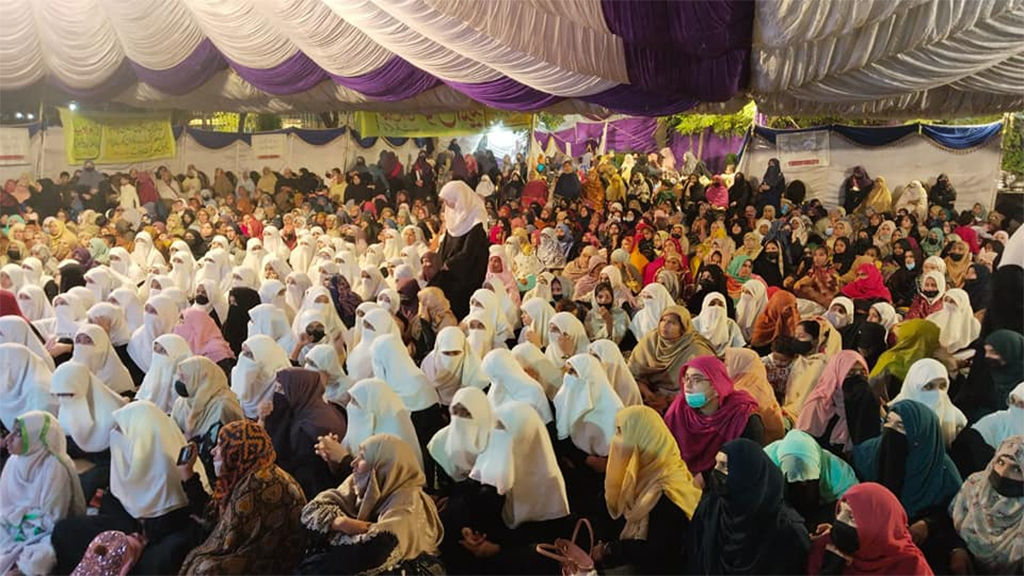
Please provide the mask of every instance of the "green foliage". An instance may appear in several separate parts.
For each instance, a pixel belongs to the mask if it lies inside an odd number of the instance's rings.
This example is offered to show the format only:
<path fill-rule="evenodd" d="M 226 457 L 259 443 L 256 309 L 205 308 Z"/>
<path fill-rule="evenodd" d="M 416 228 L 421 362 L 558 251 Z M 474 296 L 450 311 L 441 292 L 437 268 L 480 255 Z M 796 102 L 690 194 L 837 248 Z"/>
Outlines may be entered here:
<path fill-rule="evenodd" d="M 277 130 L 282 129 L 282 120 L 278 115 L 261 113 L 256 115 L 251 115 L 247 117 L 247 124 L 247 129 L 251 120 L 253 128 L 252 132 L 257 132 Z"/>
<path fill-rule="evenodd" d="M 723 136 L 741 136 L 752 126 L 755 109 L 755 104 L 751 101 L 740 111 L 734 114 L 678 114 L 667 117 L 664 121 L 677 132 L 684 135 L 697 134 L 709 128 L 715 134 Z"/>
<path fill-rule="evenodd" d="M 804 128 L 834 124 L 839 124 L 849 126 L 885 126 L 893 124 L 888 120 L 879 120 L 862 118 L 858 119 L 845 118 L 836 116 L 821 115 L 821 116 L 796 117 L 788 116 L 770 116 L 767 120 L 767 127 L 775 129 L 791 129 Z"/>
<path fill-rule="evenodd" d="M 536 128 L 542 131 L 549 132 L 554 131 L 562 122 L 563 118 L 562 116 L 545 112 L 539 112 L 535 114 L 536 122 Z"/>
<path fill-rule="evenodd" d="M 1006 123 L 1004 127 L 1002 147 L 1003 152 L 1002 167 L 1004 171 L 1024 176 L 1024 113 L 1006 114 Z"/>

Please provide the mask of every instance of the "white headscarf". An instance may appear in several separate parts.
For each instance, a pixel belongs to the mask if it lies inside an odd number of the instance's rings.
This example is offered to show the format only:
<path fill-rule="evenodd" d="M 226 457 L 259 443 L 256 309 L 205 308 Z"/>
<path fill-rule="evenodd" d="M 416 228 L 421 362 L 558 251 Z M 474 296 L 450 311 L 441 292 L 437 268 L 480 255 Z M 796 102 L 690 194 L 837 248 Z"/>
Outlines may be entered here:
<path fill-rule="evenodd" d="M 305 356 L 305 368 L 318 372 L 326 377 L 324 399 L 339 405 L 343 404 L 343 395 L 348 392 L 354 382 L 348 377 L 341 365 L 337 352 L 331 344 L 318 344 L 310 349 Z"/>
<path fill-rule="evenodd" d="M 661 314 L 668 307 L 674 304 L 672 297 L 667 288 L 659 283 L 650 283 L 640 291 L 640 298 L 643 307 L 637 311 L 632 320 L 629 327 L 638 341 L 649 332 L 657 329 Z"/>
<path fill-rule="evenodd" d="M 110 489 L 131 516 L 136 519 L 150 519 L 187 506 L 188 500 L 176 462 L 179 451 L 187 442 L 184 436 L 172 420 L 154 404 L 145 400 L 138 400 L 114 412 L 113 418 L 121 430 L 111 432 L 111 456 Z M 202 466 L 197 459 L 196 466 Z"/>
<path fill-rule="evenodd" d="M 549 325 L 549 343 L 545 351 L 546 356 L 560 369 L 566 360 L 573 355 L 586 353 L 590 342 L 583 325 L 575 316 L 568 312 L 559 312 L 554 315 Z M 554 332 L 552 328 L 556 328 L 563 334 L 567 334 L 575 345 L 575 349 L 568 354 L 564 354 L 558 343 L 559 335 Z"/>
<path fill-rule="evenodd" d="M 47 323 L 49 330 L 49 336 L 52 340 L 67 339 L 72 339 L 77 331 L 79 324 L 85 320 L 87 308 L 81 298 L 70 291 L 66 293 L 57 295 L 54 299 L 54 311 L 55 317 L 52 326 Z"/>
<path fill-rule="evenodd" d="M 522 309 L 529 317 L 531 321 L 530 325 L 524 326 L 519 339 L 520 343 L 526 342 L 526 334 L 528 330 L 540 337 L 540 348 L 547 347 L 549 340 L 549 326 L 551 319 L 555 314 L 555 310 L 551 306 L 548 301 L 540 297 L 533 297 L 523 302 Z"/>
<path fill-rule="evenodd" d="M 57 414 L 56 400 L 50 394 L 50 384 L 52 372 L 42 359 L 21 344 L 3 342 L 0 346 L 0 420 L 7 430 L 12 430 L 15 419 L 23 413 L 33 410 L 40 410 Z"/>
<path fill-rule="evenodd" d="M 192 355 L 187 342 L 183 337 L 170 333 L 159 337 L 153 342 L 152 362 L 136 394 L 136 399 L 150 400 L 166 413 L 170 413 L 177 395 L 174 389 L 174 384 L 178 364 Z M 156 345 L 162 346 L 164 353 L 156 353 Z"/>
<path fill-rule="evenodd" d="M 310 288 L 306 292 L 301 309 L 297 311 L 292 326 L 292 331 L 296 338 L 303 332 L 310 321 L 308 314 L 300 323 L 300 317 L 307 312 L 312 312 L 319 321 L 324 325 L 325 333 L 329 339 L 340 333 L 348 346 L 352 339 L 347 328 L 341 319 L 335 307 L 329 290 L 325 286 L 318 285 Z M 317 302 L 318 298 L 327 301 L 323 302 Z"/>
<path fill-rule="evenodd" d="M 217 281 L 206 279 L 198 282 L 196 293 L 201 286 L 208 299 L 208 303 L 204 305 L 197 303 L 192 305 L 202 309 L 208 314 L 212 316 L 211 312 L 215 313 L 221 324 L 226 321 L 229 310 L 229 302 L 224 291 L 221 291 Z"/>
<path fill-rule="evenodd" d="M 500 277 L 493 277 L 485 281 L 485 288 L 489 287 L 496 297 L 498 302 L 498 308 L 502 311 L 509 326 L 513 329 L 521 324 L 521 320 L 519 310 L 518 290 L 514 288 L 516 291 L 516 297 L 515 301 L 511 298 L 504 282 Z"/>
<path fill-rule="evenodd" d="M 736 305 L 736 322 L 739 327 L 744 338 L 749 339 L 752 334 L 754 323 L 767 306 L 768 301 L 766 285 L 761 280 L 753 279 L 743 284 L 742 293 Z"/>
<path fill-rule="evenodd" d="M 607 456 L 611 439 L 615 432 L 615 415 L 624 405 L 611 386 L 599 360 L 587 354 L 579 354 L 569 359 L 566 364 L 571 369 L 565 374 L 563 384 L 554 400 L 557 431 L 559 439 L 571 438 L 575 446 L 589 455 Z"/>
<path fill-rule="evenodd" d="M 55 315 L 53 307 L 48 300 L 44 291 L 41 287 L 33 284 L 26 284 L 17 292 L 17 299 L 19 308 L 25 318 L 34 324 L 38 321 L 43 320 L 52 319 Z"/>
<path fill-rule="evenodd" d="M 0 318 L 0 342 L 7 343 L 15 343 L 23 345 L 42 360 L 51 371 L 55 368 L 54 360 L 41 342 L 29 323 L 19 316 L 5 316 Z"/>
<path fill-rule="evenodd" d="M 385 334 L 375 338 L 371 348 L 372 365 L 374 377 L 385 381 L 401 398 L 404 405 L 412 412 L 417 412 L 435 405 L 439 400 L 438 395 L 431 382 L 420 368 L 415 365 L 399 335 Z"/>
<path fill-rule="evenodd" d="M 932 358 L 924 358 L 917 361 L 911 366 L 904 379 L 900 393 L 891 401 L 890 405 L 902 400 L 915 400 L 927 406 L 935 413 L 939 420 L 947 449 L 959 433 L 967 424 L 967 420 L 964 414 L 951 401 L 948 394 L 949 378 L 948 371 L 942 363 Z M 941 378 L 945 383 L 945 388 L 928 391 L 923 390 L 924 386 L 930 382 Z"/>
<path fill-rule="evenodd" d="M 142 231 L 137 234 L 134 239 L 134 246 L 131 254 L 131 258 L 144 272 L 153 266 L 160 265 L 166 266 L 166 262 L 163 256 L 159 251 L 155 249 L 151 235 L 147 231 Z"/>
<path fill-rule="evenodd" d="M 133 332 L 143 325 L 144 317 L 144 306 L 134 289 L 122 287 L 114 290 L 107 299 L 107 301 L 123 310 L 129 331 Z"/>
<path fill-rule="evenodd" d="M 264 257 L 258 274 L 260 283 L 270 279 L 267 274 L 267 267 L 274 271 L 277 275 L 277 279 L 284 280 L 293 271 L 287 262 L 286 258 L 273 253 L 269 253 Z"/>
<path fill-rule="evenodd" d="M 110 257 L 110 268 L 117 273 L 130 279 L 133 283 L 137 284 L 141 282 L 146 278 L 147 268 L 139 265 L 124 247 L 115 247 L 110 249 L 109 255 Z"/>
<path fill-rule="evenodd" d="M 511 351 L 513 356 L 528 374 L 540 383 L 549 399 L 553 399 L 562 385 L 563 377 L 562 372 L 537 346 L 530 342 L 525 342 L 515 346 Z"/>
<path fill-rule="evenodd" d="M 296 314 L 297 310 L 291 308 L 287 301 L 287 290 L 283 280 L 269 279 L 262 282 L 258 291 L 260 297 L 261 303 L 268 304 L 272 304 L 284 311 L 286 315 L 292 317 Z"/>
<path fill-rule="evenodd" d="M 292 350 L 296 342 L 294 335 L 282 309 L 272 304 L 261 304 L 252 308 L 249 312 L 250 321 L 248 325 L 247 337 L 262 335 L 269 336 L 279 344 L 286 351 Z"/>
<path fill-rule="evenodd" d="M 292 272 L 286 279 L 286 302 L 293 310 L 297 310 L 301 308 L 306 292 L 313 284 L 309 276 L 303 272 Z"/>
<path fill-rule="evenodd" d="M 360 341 L 353 348 L 346 361 L 346 368 L 349 375 L 356 381 L 373 377 L 373 369 L 371 348 L 375 340 L 382 335 L 393 334 L 401 336 L 390 312 L 378 306 L 367 312 L 362 321 L 363 325 Z"/>
<path fill-rule="evenodd" d="M 474 292 L 470 300 L 470 308 L 475 311 L 479 310 L 494 328 L 494 346 L 503 345 L 505 341 L 513 338 L 514 334 L 505 312 L 501 309 L 498 297 L 493 291 L 481 288 Z"/>
<path fill-rule="evenodd" d="M 635 301 L 629 288 L 623 283 L 621 271 L 615 265 L 608 265 L 601 269 L 600 275 L 606 277 L 608 282 L 611 286 L 613 291 L 615 305 L 621 307 L 625 304 L 635 306 Z"/>
<path fill-rule="evenodd" d="M 220 292 L 227 293 L 232 286 L 232 272 L 234 259 L 228 251 L 220 248 L 213 248 L 206 253 L 202 259 L 202 267 L 199 271 L 196 277 L 197 284 L 205 280 L 212 280 L 216 282 Z M 208 294 L 212 300 L 212 296 Z"/>
<path fill-rule="evenodd" d="M 347 419 L 347 432 L 341 443 L 353 454 L 357 453 L 359 445 L 372 436 L 378 434 L 393 434 L 408 443 L 416 454 L 421 467 L 423 457 L 416 431 L 412 423 L 410 413 L 396 393 L 382 380 L 371 378 L 358 381 L 349 391 L 351 399 L 346 407 Z"/>
<path fill-rule="evenodd" d="M 491 383 L 488 393 L 488 397 L 495 409 L 510 401 L 516 401 L 525 402 L 535 410 L 545 424 L 552 421 L 553 417 L 547 396 L 539 383 L 528 375 L 518 362 L 514 359 L 510 351 L 503 349 L 499 349 L 490 351 L 484 358 L 480 367 Z"/>
<path fill-rule="evenodd" d="M 927 319 L 941 328 L 939 339 L 941 345 L 945 347 L 948 352 L 953 353 L 966 348 L 980 336 L 981 324 L 974 315 L 969 296 L 963 289 L 952 288 L 948 290 L 944 296 L 942 309 L 928 316 Z"/>
<path fill-rule="evenodd" d="M 624 406 L 639 405 L 643 403 L 637 382 L 629 370 L 625 360 L 618 346 L 613 341 L 602 339 L 591 343 L 588 348 L 589 353 L 600 361 L 610 383 L 622 402 Z"/>
<path fill-rule="evenodd" d="M 465 387 L 486 388 L 489 382 L 480 369 L 480 359 L 469 345 L 463 332 L 458 327 L 450 326 L 442 329 L 437 335 L 434 348 L 424 359 L 421 364 L 422 370 L 437 391 L 442 405 L 449 406 L 456 392 Z"/>
<path fill-rule="evenodd" d="M 110 326 L 107 332 L 111 345 L 115 347 L 125 345 L 129 342 L 132 334 L 125 318 L 124 309 L 104 301 L 96 304 L 89 309 L 87 316 L 91 323 L 97 319 L 103 319 L 109 322 Z"/>
<path fill-rule="evenodd" d="M 111 390 L 94 374 L 85 365 L 72 361 L 64 362 L 54 373 L 49 390 L 54 395 L 73 394 L 69 397 L 58 397 L 60 423 L 82 451 L 94 453 L 106 450 L 110 445 L 110 432 L 114 422 L 112 413 L 129 402 Z"/>
<path fill-rule="evenodd" d="M 746 345 L 739 328 L 727 315 L 726 301 L 725 296 L 717 292 L 712 292 L 704 296 L 701 313 L 692 319 L 693 327 L 710 342 L 718 356 L 724 356 L 725 349 L 729 347 L 742 347 Z M 713 305 L 717 301 L 721 305 Z"/>
<path fill-rule="evenodd" d="M 315 242 L 312 236 L 305 234 L 298 237 L 296 247 L 288 257 L 288 261 L 292 269 L 298 271 L 303 271 L 307 270 L 312 260 L 315 249 Z"/>
<path fill-rule="evenodd" d="M 1024 401 L 1024 383 L 1019 383 L 1007 397 L 1008 409 L 988 414 L 975 423 L 973 427 L 983 438 L 988 445 L 997 449 L 1003 441 L 1011 436 L 1024 435 L 1024 409 L 1014 406 L 1014 401 Z"/>
<path fill-rule="evenodd" d="M 0 562 L 0 568 L 6 573 L 17 565 L 22 573 L 45 574 L 52 570 L 55 559 L 50 539 L 53 528 L 62 519 L 85 514 L 86 502 L 74 464 L 68 454 L 64 432 L 55 416 L 44 411 L 30 411 L 20 415 L 18 426 L 24 451 L 8 459 L 0 476 L 0 500 L 6 530 L 18 525 L 19 538 L 8 532 L 3 537 L 4 550 Z"/>
<path fill-rule="evenodd" d="M 150 369 L 152 361 L 152 343 L 162 335 L 170 333 L 177 324 L 180 312 L 176 303 L 166 295 L 158 295 L 150 298 L 144 308 L 143 325 L 134 331 L 128 343 L 127 352 L 132 359 L 141 370 L 146 371 Z"/>
<path fill-rule="evenodd" d="M 881 325 L 885 328 L 887 337 L 893 326 L 897 324 L 903 320 L 902 316 L 897 313 L 895 309 L 890 303 L 884 302 L 877 302 L 871 305 L 871 309 L 874 309 L 882 321 Z"/>
<path fill-rule="evenodd" d="M 277 372 L 291 366 L 290 358 L 284 349 L 268 336 L 258 335 L 249 338 L 243 342 L 243 352 L 239 355 L 238 362 L 231 372 L 231 388 L 238 397 L 247 418 L 257 418 L 260 403 L 272 399 Z"/>
<path fill-rule="evenodd" d="M 82 324 L 76 334 L 72 359 L 83 364 L 113 391 L 118 393 L 134 391 L 135 386 L 128 370 L 124 365 L 115 351 L 108 335 L 101 327 L 90 324 Z M 81 336 L 86 336 L 92 340 L 92 345 L 79 344 L 78 341 Z"/>
<path fill-rule="evenodd" d="M 16 294 L 26 283 L 26 274 L 22 267 L 14 263 L 9 263 L 0 268 L 0 273 L 8 277 L 12 285 L 8 290 Z"/>
<path fill-rule="evenodd" d="M 258 290 L 260 281 L 258 273 L 247 267 L 243 266 L 237 266 L 232 269 L 230 288 L 239 287 L 249 288 L 253 290 Z"/>
<path fill-rule="evenodd" d="M 492 322 L 487 318 L 486 313 L 482 310 L 478 309 L 469 313 L 462 323 L 466 334 L 467 340 L 472 350 L 481 358 L 493 349 L 499 348 L 506 349 L 504 342 L 497 346 L 495 344 L 495 334 Z"/>
<path fill-rule="evenodd" d="M 452 405 L 459 404 L 469 412 L 470 417 L 466 418 L 452 413 L 450 424 L 438 431 L 427 445 L 427 450 L 433 458 L 451 478 L 460 481 L 468 477 L 479 455 L 486 449 L 489 437 L 494 425 L 493 411 L 484 392 L 476 388 L 464 388 L 457 391 L 452 398 Z"/>
<path fill-rule="evenodd" d="M 361 268 L 358 282 L 352 286 L 354 291 L 365 301 L 376 301 L 381 291 L 387 288 L 387 284 L 384 279 L 379 269 L 373 265 L 366 265 Z"/>
<path fill-rule="evenodd" d="M 444 203 L 444 214 L 445 234 L 454 237 L 461 237 L 469 233 L 472 228 L 478 224 L 483 225 L 487 222 L 487 212 L 483 201 L 465 182 L 454 180 L 444 185 L 439 193 L 439 199 Z"/>
<path fill-rule="evenodd" d="M 285 243 L 278 228 L 274 226 L 266 226 L 263 231 L 263 244 L 266 254 L 271 255 L 276 255 L 283 259 L 288 258 L 289 250 Z"/>
<path fill-rule="evenodd" d="M 513 529 L 527 522 L 538 522 L 566 517 L 570 512 L 564 480 L 561 474 L 545 424 L 530 405 L 512 400 L 495 410 L 495 420 L 502 425 L 491 430 L 487 447 L 477 458 L 469 477 L 494 488 L 505 497 L 502 516 L 505 525 Z"/>
<path fill-rule="evenodd" d="M 171 270 L 169 274 L 176 286 L 184 292 L 189 299 L 194 295 L 198 265 L 190 251 L 180 251 L 171 256 Z"/>

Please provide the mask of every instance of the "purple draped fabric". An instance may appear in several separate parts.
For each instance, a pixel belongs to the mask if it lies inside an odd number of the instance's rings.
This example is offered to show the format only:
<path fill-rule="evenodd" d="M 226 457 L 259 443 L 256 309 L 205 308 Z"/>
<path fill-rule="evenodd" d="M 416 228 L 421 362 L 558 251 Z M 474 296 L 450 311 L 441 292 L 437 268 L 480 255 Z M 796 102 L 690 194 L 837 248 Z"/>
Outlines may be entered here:
<path fill-rule="evenodd" d="M 328 78 L 328 74 L 300 50 L 277 65 L 267 69 L 246 67 L 234 62 L 230 64 L 241 77 L 257 88 L 272 95 L 287 95 L 307 91 Z"/>
<path fill-rule="evenodd" d="M 707 168 L 714 173 L 721 173 L 725 167 L 725 158 L 727 154 L 734 153 L 739 154 L 745 136 L 722 136 L 714 134 L 709 127 L 703 131 L 703 147 L 700 143 L 701 134 L 683 135 L 670 129 L 669 138 L 669 147 L 672 151 L 675 158 L 677 167 L 681 166 L 684 153 L 689 150 L 703 160 Z"/>
<path fill-rule="evenodd" d="M 747 86 L 749 75 L 749 55 L 752 38 L 754 3 L 741 0 L 701 0 L 674 2 L 658 0 L 638 0 L 629 2 L 602 0 L 602 11 L 609 29 L 624 40 L 626 65 L 631 85 L 655 92 L 670 91 L 678 97 L 686 96 L 704 101 L 725 101 Z"/>
<path fill-rule="evenodd" d="M 565 98 L 548 94 L 525 85 L 509 77 L 503 77 L 497 80 L 480 83 L 463 83 L 451 81 L 444 81 L 447 85 L 477 101 L 496 108 L 521 111 L 539 109 L 558 103 Z"/>
<path fill-rule="evenodd" d="M 619 152 L 624 151 L 642 150 L 646 152 L 656 151 L 656 141 L 654 136 L 658 121 L 654 118 L 630 118 L 610 122 L 608 127 L 606 141 L 606 150 Z"/>
<path fill-rule="evenodd" d="M 344 77 L 331 74 L 331 78 L 337 83 L 372 98 L 385 101 L 397 101 L 413 97 L 442 83 L 437 78 L 417 68 L 405 60 L 397 56 L 392 56 L 384 65 L 372 71 L 362 75 L 351 77 Z"/>
<path fill-rule="evenodd" d="M 132 61 L 131 65 L 138 79 L 163 92 L 174 95 L 183 95 L 198 88 L 227 66 L 227 62 L 209 38 L 204 38 L 197 46 L 193 52 L 182 61 L 169 69 L 159 70 L 147 68 Z"/>

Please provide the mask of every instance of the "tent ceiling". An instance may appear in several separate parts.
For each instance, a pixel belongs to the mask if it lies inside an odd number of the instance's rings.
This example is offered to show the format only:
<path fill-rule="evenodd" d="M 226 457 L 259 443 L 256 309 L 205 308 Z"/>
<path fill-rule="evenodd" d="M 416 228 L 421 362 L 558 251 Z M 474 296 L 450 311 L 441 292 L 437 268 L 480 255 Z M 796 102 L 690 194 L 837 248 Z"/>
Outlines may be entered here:
<path fill-rule="evenodd" d="M 903 116 L 974 114 L 1024 108 L 1024 0 L 821 0 L 811 3 L 794 0 L 632 0 L 0 0 L 0 89 L 4 98 L 41 97 L 46 100 L 116 101 L 145 108 L 287 112 L 296 111 L 361 110 L 431 113 L 464 110 L 484 105 L 513 110 L 548 110 L 556 113 L 661 115 L 695 109 L 732 111 L 752 96 L 763 110 L 772 114 Z"/>

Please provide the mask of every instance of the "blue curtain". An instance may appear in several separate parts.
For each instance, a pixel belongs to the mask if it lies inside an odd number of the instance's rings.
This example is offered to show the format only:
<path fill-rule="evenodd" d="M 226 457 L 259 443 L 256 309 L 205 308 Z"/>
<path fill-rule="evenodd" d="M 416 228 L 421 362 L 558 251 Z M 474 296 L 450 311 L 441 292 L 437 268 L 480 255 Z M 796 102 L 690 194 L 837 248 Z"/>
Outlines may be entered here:
<path fill-rule="evenodd" d="M 1001 134 L 1003 127 L 1002 121 L 987 125 L 975 126 L 942 126 L 926 125 L 922 126 L 922 133 L 941 145 L 953 149 L 964 149 L 978 146 Z"/>
<path fill-rule="evenodd" d="M 197 143 L 206 148 L 215 149 L 220 149 L 231 145 L 240 140 L 247 144 L 251 144 L 251 134 L 242 133 L 199 130 L 189 127 L 184 129 Z"/>
<path fill-rule="evenodd" d="M 415 145 L 419 148 L 423 148 L 427 146 L 432 138 L 426 137 L 422 137 L 420 138 L 414 138 Z"/>
<path fill-rule="evenodd" d="M 325 145 L 337 138 L 345 134 L 347 130 L 346 126 L 342 128 L 315 130 L 294 128 L 281 131 L 281 132 L 293 134 L 305 142 L 309 144 L 320 146 Z"/>
<path fill-rule="evenodd" d="M 754 126 L 754 133 L 774 144 L 779 133 L 795 133 L 826 129 L 841 135 L 862 146 L 882 146 L 896 141 L 910 134 L 918 132 L 945 147 L 958 150 L 976 147 L 999 135 L 1004 127 L 1002 121 L 980 126 L 945 126 L 916 124 L 881 127 L 856 127 L 840 125 L 831 125 L 791 130 L 777 130 L 761 126 Z"/>
<path fill-rule="evenodd" d="M 377 141 L 378 137 L 369 137 L 363 138 L 357 130 L 353 129 L 351 132 L 352 137 L 355 141 L 360 147 L 365 149 L 374 146 Z"/>

